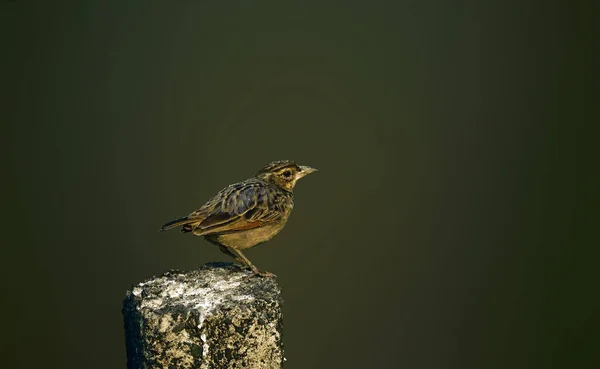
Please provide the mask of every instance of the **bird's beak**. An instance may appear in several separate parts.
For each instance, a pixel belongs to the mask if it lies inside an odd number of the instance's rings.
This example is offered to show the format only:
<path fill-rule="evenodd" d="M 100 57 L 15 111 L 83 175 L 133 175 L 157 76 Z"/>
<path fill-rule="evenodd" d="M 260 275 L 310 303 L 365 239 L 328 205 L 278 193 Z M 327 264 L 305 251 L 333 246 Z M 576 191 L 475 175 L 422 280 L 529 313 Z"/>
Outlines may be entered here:
<path fill-rule="evenodd" d="M 317 169 L 307 166 L 300 166 L 300 170 L 301 169 L 297 174 L 297 179 L 299 179 L 311 173 L 318 171 Z"/>

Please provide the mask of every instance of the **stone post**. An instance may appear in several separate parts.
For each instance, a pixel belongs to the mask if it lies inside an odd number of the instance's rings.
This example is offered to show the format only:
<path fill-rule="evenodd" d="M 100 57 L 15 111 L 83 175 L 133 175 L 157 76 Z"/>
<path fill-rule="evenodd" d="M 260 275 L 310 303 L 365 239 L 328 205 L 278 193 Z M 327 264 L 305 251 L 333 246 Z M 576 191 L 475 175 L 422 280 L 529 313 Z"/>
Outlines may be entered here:
<path fill-rule="evenodd" d="M 257 368 L 281 369 L 284 359 L 282 333 L 283 320 L 281 291 L 273 277 L 268 278 L 253 276 L 230 263 L 211 263 L 197 270 L 188 272 L 170 271 L 161 276 L 152 278 L 133 287 L 132 291 L 127 291 L 123 309 L 124 314 L 128 369 L 243 368 Z"/>

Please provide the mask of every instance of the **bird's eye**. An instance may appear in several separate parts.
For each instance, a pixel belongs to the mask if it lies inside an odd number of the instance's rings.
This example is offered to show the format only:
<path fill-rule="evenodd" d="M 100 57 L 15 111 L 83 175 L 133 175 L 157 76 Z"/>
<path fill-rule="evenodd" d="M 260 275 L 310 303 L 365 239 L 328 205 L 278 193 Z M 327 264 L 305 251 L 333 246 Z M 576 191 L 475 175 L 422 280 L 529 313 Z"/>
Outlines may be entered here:
<path fill-rule="evenodd" d="M 287 170 L 283 172 L 283 176 L 287 178 L 291 176 L 291 171 Z"/>

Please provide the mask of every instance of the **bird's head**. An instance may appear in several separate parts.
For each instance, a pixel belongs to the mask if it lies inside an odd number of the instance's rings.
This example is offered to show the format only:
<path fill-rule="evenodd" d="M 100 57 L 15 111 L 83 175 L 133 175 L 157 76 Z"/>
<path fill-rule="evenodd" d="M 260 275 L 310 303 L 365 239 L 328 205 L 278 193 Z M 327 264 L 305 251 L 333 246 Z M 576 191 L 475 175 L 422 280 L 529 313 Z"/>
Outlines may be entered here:
<path fill-rule="evenodd" d="M 295 162 L 287 160 L 275 161 L 265 166 L 257 173 L 256 177 L 268 182 L 272 183 L 287 191 L 292 192 L 298 180 L 310 173 L 317 171 L 317 169 L 306 166 L 298 166 Z"/>

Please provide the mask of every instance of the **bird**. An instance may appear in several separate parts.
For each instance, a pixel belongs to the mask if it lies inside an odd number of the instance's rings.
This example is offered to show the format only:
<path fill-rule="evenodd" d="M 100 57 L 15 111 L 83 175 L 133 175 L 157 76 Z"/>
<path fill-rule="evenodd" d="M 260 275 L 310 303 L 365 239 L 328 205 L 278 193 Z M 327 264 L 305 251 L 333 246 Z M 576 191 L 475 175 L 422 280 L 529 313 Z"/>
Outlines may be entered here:
<path fill-rule="evenodd" d="M 293 191 L 298 180 L 318 170 L 309 166 L 299 165 L 290 160 L 281 160 L 271 162 L 258 171 L 253 177 L 225 187 L 198 209 L 186 216 L 171 221 L 163 225 L 158 231 L 162 232 L 179 227 L 182 233 L 191 233 L 197 236 L 203 236 L 209 242 L 218 246 L 221 251 L 252 271 L 251 275 L 269 277 L 274 275 L 265 271 L 261 271 L 241 252 L 271 239 L 283 229 L 294 207 L 294 200 Z"/>

